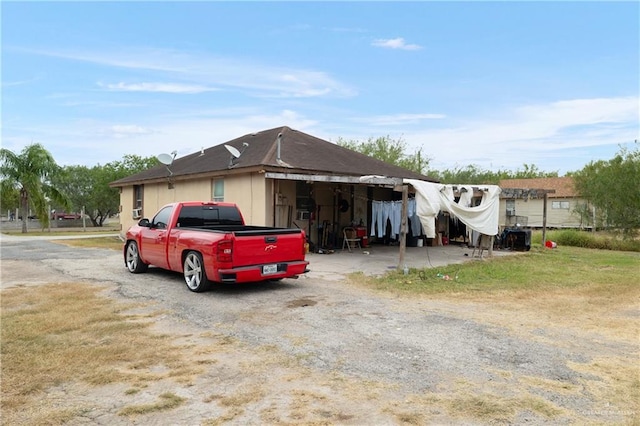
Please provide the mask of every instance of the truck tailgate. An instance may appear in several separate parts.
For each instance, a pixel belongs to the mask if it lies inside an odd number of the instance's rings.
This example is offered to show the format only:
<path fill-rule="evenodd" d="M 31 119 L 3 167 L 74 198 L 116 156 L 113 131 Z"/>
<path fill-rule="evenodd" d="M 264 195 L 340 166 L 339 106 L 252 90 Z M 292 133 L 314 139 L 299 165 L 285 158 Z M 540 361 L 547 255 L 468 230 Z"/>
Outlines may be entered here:
<path fill-rule="evenodd" d="M 304 248 L 304 240 L 302 232 L 270 233 L 266 235 L 257 235 L 253 232 L 249 233 L 240 232 L 236 232 L 233 250 L 233 262 L 234 267 L 238 267 L 265 264 L 276 264 L 280 262 L 285 262 L 299 260 L 304 260 L 305 255 Z"/>

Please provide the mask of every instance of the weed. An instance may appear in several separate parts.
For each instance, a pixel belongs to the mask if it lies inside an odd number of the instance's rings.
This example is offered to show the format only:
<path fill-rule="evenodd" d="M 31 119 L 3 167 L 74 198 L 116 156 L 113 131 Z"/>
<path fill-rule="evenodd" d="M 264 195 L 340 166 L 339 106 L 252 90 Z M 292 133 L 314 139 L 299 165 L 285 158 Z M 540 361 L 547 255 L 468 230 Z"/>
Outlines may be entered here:
<path fill-rule="evenodd" d="M 621 239 L 615 235 L 589 232 L 576 230 L 551 230 L 546 232 L 546 240 L 555 242 L 560 246 L 566 246 L 606 250 L 640 252 L 640 240 Z M 542 235 L 541 231 L 537 231 L 532 234 L 532 244 L 542 245 Z"/>
<path fill-rule="evenodd" d="M 157 402 L 150 404 L 133 405 L 126 407 L 119 412 L 119 415 L 124 416 L 129 416 L 146 414 L 159 411 L 169 410 L 177 407 L 184 403 L 185 399 L 172 393 L 164 393 L 159 396 L 159 400 Z"/>

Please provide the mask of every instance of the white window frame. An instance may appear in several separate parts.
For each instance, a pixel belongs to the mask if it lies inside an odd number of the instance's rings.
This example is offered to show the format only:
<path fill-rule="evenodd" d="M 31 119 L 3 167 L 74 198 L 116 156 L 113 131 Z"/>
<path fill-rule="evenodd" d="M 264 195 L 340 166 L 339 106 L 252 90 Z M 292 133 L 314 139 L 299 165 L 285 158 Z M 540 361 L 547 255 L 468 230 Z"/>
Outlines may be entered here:
<path fill-rule="evenodd" d="M 212 184 L 211 197 L 214 202 L 224 202 L 224 179 L 212 179 Z M 221 194 L 220 192 L 216 193 L 217 189 L 221 189 Z M 220 187 L 217 187 L 219 183 Z"/>
<path fill-rule="evenodd" d="M 569 210 L 570 208 L 570 202 L 568 201 L 552 201 L 552 209 L 558 209 Z"/>
<path fill-rule="evenodd" d="M 134 185 L 133 189 L 133 199 L 134 197 L 133 203 L 133 207 L 137 209 L 142 209 L 144 200 L 144 185 Z"/>

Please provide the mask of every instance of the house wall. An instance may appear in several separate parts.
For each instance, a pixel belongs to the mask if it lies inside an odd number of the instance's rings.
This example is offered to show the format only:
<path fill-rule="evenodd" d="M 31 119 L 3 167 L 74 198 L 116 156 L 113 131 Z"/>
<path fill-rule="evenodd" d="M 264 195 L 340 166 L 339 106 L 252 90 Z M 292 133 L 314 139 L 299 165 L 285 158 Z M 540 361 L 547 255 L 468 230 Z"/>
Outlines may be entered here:
<path fill-rule="evenodd" d="M 132 214 L 134 193 L 132 185 L 131 186 L 121 188 L 120 197 L 120 212 L 119 216 L 121 233 L 127 230 L 131 226 L 136 223 L 138 219 L 133 219 Z"/>
<path fill-rule="evenodd" d="M 274 199 L 271 213 L 267 215 L 269 220 L 269 226 L 282 227 L 288 228 L 293 227 L 296 220 L 296 182 L 284 180 L 269 180 L 267 186 L 273 188 Z"/>
<path fill-rule="evenodd" d="M 250 225 L 263 226 L 270 226 L 273 222 L 273 202 L 271 188 L 271 181 L 268 186 L 263 174 L 252 173 L 248 174 L 224 177 L 225 192 L 224 201 L 229 202 L 236 203 L 243 215 L 245 222 Z"/>
<path fill-rule="evenodd" d="M 584 200 L 576 198 L 548 198 L 547 203 L 547 219 L 546 226 L 549 228 L 581 228 L 581 223 L 580 216 L 573 212 L 577 205 L 584 203 Z M 526 223 L 521 225 L 534 228 L 541 228 L 543 225 L 543 199 L 534 199 L 526 200 L 519 199 L 515 201 L 515 215 L 528 217 Z M 506 214 L 506 199 L 500 199 L 500 223 L 504 226 L 512 226 L 513 224 L 509 222 L 510 218 Z M 568 208 L 553 208 L 553 202 L 564 202 L 568 203 Z"/>
<path fill-rule="evenodd" d="M 336 215 L 334 211 L 335 201 L 335 190 L 341 186 L 337 184 L 323 183 L 317 182 L 313 184 L 313 196 L 316 206 L 316 211 L 311 226 L 311 230 L 307 231 L 312 242 L 323 247 L 331 247 L 338 244 L 335 238 L 335 233 L 337 232 Z M 328 226 L 327 244 L 320 244 L 323 236 L 325 226 Z"/>
<path fill-rule="evenodd" d="M 151 219 L 156 212 L 163 206 L 169 203 L 181 201 L 198 200 L 208 201 L 212 199 L 211 178 L 188 181 L 183 181 L 175 183 L 173 189 L 168 188 L 167 182 L 149 184 L 145 184 L 143 188 L 143 204 L 142 217 Z M 138 222 L 139 219 L 133 219 L 132 210 L 134 206 L 134 191 L 133 186 L 123 187 L 120 197 L 121 211 L 120 218 L 121 230 L 125 231 L 131 226 Z"/>
<path fill-rule="evenodd" d="M 359 185 L 354 187 L 354 199 L 352 204 L 353 212 L 353 219 L 356 224 L 360 224 L 361 220 L 364 226 L 368 226 L 368 209 L 367 190 L 367 186 Z"/>
<path fill-rule="evenodd" d="M 224 177 L 225 186 L 224 201 L 237 204 L 241 211 L 247 224 L 263 226 L 272 224 L 272 214 L 267 213 L 273 211 L 273 202 L 270 190 L 267 196 L 267 185 L 263 175 L 255 173 L 248 175 L 228 176 Z M 212 178 L 208 177 L 189 181 L 179 181 L 174 183 L 174 188 L 169 190 L 167 182 L 144 185 L 142 217 L 151 218 L 164 205 L 174 202 L 197 200 L 207 201 L 212 200 Z M 121 231 L 123 232 L 139 220 L 133 218 L 132 211 L 134 204 L 134 186 L 123 187 L 120 196 L 121 212 L 120 217 Z"/>

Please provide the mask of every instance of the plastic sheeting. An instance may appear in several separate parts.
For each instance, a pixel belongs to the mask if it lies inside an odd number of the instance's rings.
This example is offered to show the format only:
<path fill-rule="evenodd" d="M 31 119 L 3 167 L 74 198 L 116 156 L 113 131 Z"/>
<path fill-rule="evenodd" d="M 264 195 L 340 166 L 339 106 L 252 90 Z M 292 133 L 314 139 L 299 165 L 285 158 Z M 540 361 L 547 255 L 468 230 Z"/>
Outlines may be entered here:
<path fill-rule="evenodd" d="M 497 235 L 499 230 L 499 203 L 500 187 L 493 185 L 473 185 L 484 192 L 480 205 L 473 207 L 469 206 L 473 191 L 473 186 L 469 185 L 447 185 L 412 179 L 404 179 L 404 184 L 410 184 L 416 189 L 416 210 L 427 237 L 433 239 L 436 235 L 435 219 L 440 211 L 445 211 L 456 217 L 468 227 L 485 235 Z M 454 198 L 454 187 L 467 190 L 462 192 L 458 204 Z"/>

